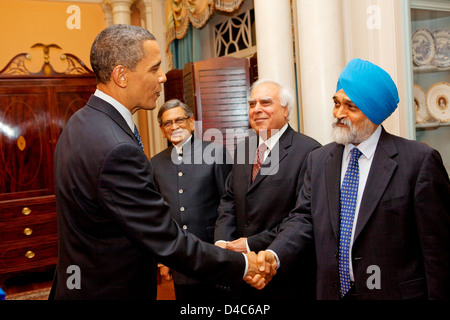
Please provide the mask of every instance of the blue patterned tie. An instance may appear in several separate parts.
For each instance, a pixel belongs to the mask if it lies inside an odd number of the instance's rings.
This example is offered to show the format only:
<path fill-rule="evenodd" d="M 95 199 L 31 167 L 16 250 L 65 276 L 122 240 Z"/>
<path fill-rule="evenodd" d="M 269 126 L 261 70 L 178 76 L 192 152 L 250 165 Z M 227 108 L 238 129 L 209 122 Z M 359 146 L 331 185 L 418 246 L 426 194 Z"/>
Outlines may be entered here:
<path fill-rule="evenodd" d="M 135 124 L 134 129 L 134 134 L 137 140 L 139 145 L 142 150 L 143 152 L 144 150 L 144 148 L 141 140 L 140 135 L 136 126 Z"/>
<path fill-rule="evenodd" d="M 359 149 L 353 148 L 351 152 L 351 158 L 346 172 L 344 178 L 341 189 L 341 193 L 340 204 L 341 208 L 340 217 L 340 230 L 339 253 L 339 265 L 340 287 L 340 294 L 342 298 L 350 289 L 349 258 L 349 252 L 352 229 L 355 211 L 359 180 L 359 165 L 358 161 L 362 153 Z"/>

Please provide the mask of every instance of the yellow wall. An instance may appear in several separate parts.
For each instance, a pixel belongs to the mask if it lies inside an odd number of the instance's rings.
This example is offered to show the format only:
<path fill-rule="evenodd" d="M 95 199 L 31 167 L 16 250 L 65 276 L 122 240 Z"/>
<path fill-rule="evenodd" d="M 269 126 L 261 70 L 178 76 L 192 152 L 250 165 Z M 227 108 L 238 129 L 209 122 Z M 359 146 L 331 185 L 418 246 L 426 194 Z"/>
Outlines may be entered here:
<path fill-rule="evenodd" d="M 80 58 L 90 69 L 89 53 L 92 42 L 97 34 L 106 27 L 105 17 L 101 5 L 97 3 L 86 3 L 74 1 L 17 0 L 0 0 L 0 71 L 18 53 L 26 52 L 32 54 L 33 59 L 27 67 L 30 71 L 35 72 L 39 71 L 43 62 L 42 48 L 29 49 L 33 44 L 38 43 L 49 44 L 53 43 L 58 45 L 63 49 L 50 49 L 50 61 L 56 71 L 65 71 L 65 66 L 59 60 L 60 53 L 71 53 Z M 68 29 L 67 22 L 73 13 L 67 13 L 67 8 L 71 5 L 77 5 L 80 9 L 80 29 Z"/>

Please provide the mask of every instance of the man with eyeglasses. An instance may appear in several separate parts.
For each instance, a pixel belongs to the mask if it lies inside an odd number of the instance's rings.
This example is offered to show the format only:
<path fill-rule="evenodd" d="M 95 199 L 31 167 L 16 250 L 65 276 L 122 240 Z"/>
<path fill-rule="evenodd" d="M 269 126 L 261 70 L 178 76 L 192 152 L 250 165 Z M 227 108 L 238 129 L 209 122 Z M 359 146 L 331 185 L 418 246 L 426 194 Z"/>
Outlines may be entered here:
<path fill-rule="evenodd" d="M 171 216 L 183 228 L 206 242 L 213 243 L 214 237 L 214 225 L 217 218 L 217 209 L 224 190 L 225 181 L 231 169 L 231 162 L 229 154 L 223 146 L 193 138 L 194 126 L 194 115 L 190 107 L 175 98 L 166 102 L 159 110 L 157 117 L 162 134 L 171 144 L 168 148 L 151 158 L 150 162 L 153 169 L 156 189 L 162 194 L 170 209 Z M 214 283 L 201 282 L 161 265 L 160 272 L 163 279 L 168 280 L 173 278 L 176 297 L 177 300 L 211 300 L 218 299 L 223 291 L 216 287 Z M 204 149 L 213 149 L 213 154 Z"/>
<path fill-rule="evenodd" d="M 249 102 L 249 122 L 252 129 L 247 139 L 237 145 L 232 172 L 227 179 L 225 193 L 219 207 L 219 217 L 216 223 L 215 237 L 216 245 L 239 252 L 251 252 L 253 247 L 259 248 L 272 229 L 278 225 L 294 207 L 303 183 L 306 159 L 309 152 L 321 146 L 318 142 L 293 130 L 288 123 L 291 110 L 294 104 L 294 98 L 290 91 L 277 82 L 270 80 L 259 80 L 253 85 Z M 304 259 L 305 264 L 299 261 L 298 268 L 291 274 L 277 274 L 276 278 L 262 291 L 258 291 L 253 288 L 240 286 L 231 288 L 231 298 L 274 299 L 312 299 L 314 295 L 313 256 L 310 260 Z"/>

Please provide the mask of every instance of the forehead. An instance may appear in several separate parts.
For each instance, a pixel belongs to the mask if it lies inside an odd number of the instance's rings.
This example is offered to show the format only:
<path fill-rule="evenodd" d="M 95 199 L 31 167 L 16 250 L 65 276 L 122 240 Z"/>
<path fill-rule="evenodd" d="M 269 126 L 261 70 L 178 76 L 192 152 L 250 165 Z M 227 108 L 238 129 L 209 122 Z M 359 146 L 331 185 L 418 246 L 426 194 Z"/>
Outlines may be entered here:
<path fill-rule="evenodd" d="M 169 120 L 173 120 L 180 117 L 185 117 L 186 115 L 184 111 L 181 107 L 176 107 L 167 110 L 163 112 L 162 116 L 162 120 L 164 121 Z"/>
<path fill-rule="evenodd" d="M 272 83 L 265 83 L 261 84 L 252 90 L 251 97 L 252 99 L 265 97 L 268 98 L 278 98 L 279 93 L 279 89 L 278 86 Z"/>
<path fill-rule="evenodd" d="M 156 40 L 145 40 L 143 44 L 143 46 L 145 54 L 144 61 L 145 59 L 147 63 L 152 62 L 157 62 L 161 60 L 160 51 L 160 49 L 158 44 Z"/>

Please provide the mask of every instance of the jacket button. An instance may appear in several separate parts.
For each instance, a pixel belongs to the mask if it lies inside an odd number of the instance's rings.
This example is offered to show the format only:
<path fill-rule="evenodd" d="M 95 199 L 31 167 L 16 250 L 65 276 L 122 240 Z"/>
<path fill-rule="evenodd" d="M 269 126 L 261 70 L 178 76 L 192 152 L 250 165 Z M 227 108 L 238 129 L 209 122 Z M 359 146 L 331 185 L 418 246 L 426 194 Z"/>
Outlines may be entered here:
<path fill-rule="evenodd" d="M 188 229 L 187 225 L 183 225 L 182 227 L 184 230 Z"/>
<path fill-rule="evenodd" d="M 184 175 L 183 174 L 182 172 L 178 172 L 178 176 L 180 177 Z"/>
<path fill-rule="evenodd" d="M 184 207 L 180 207 L 180 211 L 183 212 L 185 211 L 185 208 Z"/>
<path fill-rule="evenodd" d="M 179 194 L 181 194 L 185 191 L 183 189 L 179 189 Z"/>

